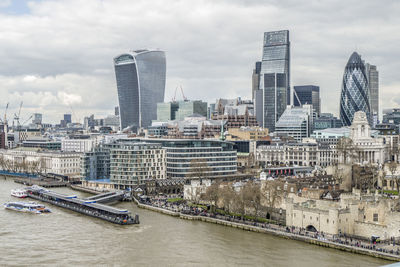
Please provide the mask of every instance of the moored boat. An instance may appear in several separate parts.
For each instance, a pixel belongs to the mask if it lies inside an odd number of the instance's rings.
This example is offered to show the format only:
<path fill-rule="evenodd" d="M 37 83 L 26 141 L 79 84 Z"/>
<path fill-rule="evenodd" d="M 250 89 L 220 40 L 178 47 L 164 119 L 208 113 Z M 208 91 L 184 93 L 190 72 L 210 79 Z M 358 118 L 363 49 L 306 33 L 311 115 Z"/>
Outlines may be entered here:
<path fill-rule="evenodd" d="M 17 197 L 20 198 L 26 198 L 27 196 L 26 190 L 20 189 L 14 189 L 12 190 L 11 191 L 11 196 Z"/>
<path fill-rule="evenodd" d="M 4 203 L 4 208 L 17 211 L 26 212 L 37 214 L 50 212 L 52 211 L 44 206 L 44 205 L 36 203 L 37 202 L 6 202 L 8 203 Z"/>

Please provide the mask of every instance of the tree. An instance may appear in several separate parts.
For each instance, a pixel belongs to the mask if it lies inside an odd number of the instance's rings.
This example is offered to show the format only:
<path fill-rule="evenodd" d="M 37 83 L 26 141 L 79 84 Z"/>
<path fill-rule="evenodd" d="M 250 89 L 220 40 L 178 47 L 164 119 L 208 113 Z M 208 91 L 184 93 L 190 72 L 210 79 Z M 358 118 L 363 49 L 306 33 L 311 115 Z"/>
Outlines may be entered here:
<path fill-rule="evenodd" d="M 252 207 L 254 210 L 254 215 L 257 221 L 258 215 L 261 208 L 261 191 L 260 189 L 261 185 L 252 181 L 247 183 L 245 187 L 243 188 L 246 192 L 245 193 L 247 204 L 247 206 Z"/>
<path fill-rule="evenodd" d="M 397 162 L 393 161 L 389 163 L 388 167 L 390 172 L 391 172 L 391 176 L 392 180 L 396 182 L 396 188 L 398 193 L 400 194 L 400 176 L 395 176 L 395 174 L 397 170 L 398 165 Z"/>
<path fill-rule="evenodd" d="M 236 195 L 236 194 L 231 185 L 225 185 L 221 190 L 220 194 L 224 208 L 225 211 L 229 214 L 232 210 L 232 209 Z"/>
<path fill-rule="evenodd" d="M 353 139 L 351 139 L 347 137 L 341 137 L 338 142 L 336 146 L 336 149 L 339 155 L 342 159 L 344 164 L 351 163 L 352 163 L 357 154 L 356 152 L 356 148 L 352 140 Z"/>
<path fill-rule="evenodd" d="M 202 199 L 207 201 L 210 202 L 211 206 L 211 212 L 214 212 L 218 202 L 220 190 L 220 183 L 215 182 L 209 186 L 206 190 L 206 192 L 202 195 Z"/>

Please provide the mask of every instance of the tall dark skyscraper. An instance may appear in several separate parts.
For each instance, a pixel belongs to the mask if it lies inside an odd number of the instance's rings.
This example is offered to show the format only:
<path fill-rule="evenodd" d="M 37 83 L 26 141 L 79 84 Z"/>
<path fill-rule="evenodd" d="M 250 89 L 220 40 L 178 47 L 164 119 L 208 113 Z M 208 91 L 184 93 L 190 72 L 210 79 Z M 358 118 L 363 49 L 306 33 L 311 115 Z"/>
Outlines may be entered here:
<path fill-rule="evenodd" d="M 370 104 L 371 114 L 373 125 L 377 124 L 379 119 L 379 73 L 376 66 L 368 63 L 366 65 L 366 70 L 368 81 L 368 85 L 370 100 Z"/>
<path fill-rule="evenodd" d="M 290 51 L 289 30 L 282 30 L 284 31 L 264 32 L 263 51 L 260 74 L 259 89 L 255 94 L 256 112 L 257 120 L 260 126 L 268 128 L 271 133 L 275 130 L 275 124 L 286 108 L 287 104 L 290 104 Z"/>
<path fill-rule="evenodd" d="M 260 83 L 260 79 L 261 63 L 259 60 L 258 62 L 256 62 L 254 70 L 253 68 L 252 81 L 252 98 L 254 101 L 256 93 L 256 92 L 259 88 Z"/>
<path fill-rule="evenodd" d="M 370 101 L 368 83 L 368 79 L 365 66 L 359 54 L 355 52 L 353 52 L 348 61 L 344 71 L 341 94 L 340 103 L 340 118 L 344 126 L 350 126 L 353 120 L 354 113 L 358 111 L 364 111 L 366 114 L 369 122 L 371 125 L 370 106 Z"/>
<path fill-rule="evenodd" d="M 294 86 L 293 89 L 293 100 L 294 106 L 300 106 L 306 104 L 311 104 L 313 107 L 313 111 L 319 116 L 321 112 L 320 95 L 320 90 L 319 86 L 309 85 L 306 85 L 302 86 Z"/>
<path fill-rule="evenodd" d="M 164 101 L 166 75 L 166 60 L 164 51 L 152 50 L 138 50 L 120 55 L 114 58 L 114 63 L 118 93 L 121 130 L 129 127 L 136 132 L 138 128 L 151 126 L 151 121 L 157 119 L 157 104 Z"/>

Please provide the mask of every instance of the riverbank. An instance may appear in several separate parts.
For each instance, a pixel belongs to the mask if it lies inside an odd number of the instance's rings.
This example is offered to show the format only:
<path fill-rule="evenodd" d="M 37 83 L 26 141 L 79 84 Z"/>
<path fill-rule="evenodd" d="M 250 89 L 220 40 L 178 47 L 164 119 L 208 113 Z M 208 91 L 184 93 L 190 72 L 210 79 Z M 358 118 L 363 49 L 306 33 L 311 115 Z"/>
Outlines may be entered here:
<path fill-rule="evenodd" d="M 363 255 L 371 256 L 377 258 L 393 261 L 400 262 L 400 255 L 397 255 L 379 251 L 339 243 L 320 238 L 311 237 L 306 235 L 302 235 L 277 229 L 261 227 L 240 223 L 204 216 L 195 216 L 165 209 L 141 203 L 136 199 L 134 197 L 134 201 L 140 209 L 141 208 L 146 209 L 182 219 L 189 220 L 194 220 L 222 225 L 240 229 L 243 230 L 261 233 L 270 234 L 280 237 L 304 242 L 315 245 Z"/>

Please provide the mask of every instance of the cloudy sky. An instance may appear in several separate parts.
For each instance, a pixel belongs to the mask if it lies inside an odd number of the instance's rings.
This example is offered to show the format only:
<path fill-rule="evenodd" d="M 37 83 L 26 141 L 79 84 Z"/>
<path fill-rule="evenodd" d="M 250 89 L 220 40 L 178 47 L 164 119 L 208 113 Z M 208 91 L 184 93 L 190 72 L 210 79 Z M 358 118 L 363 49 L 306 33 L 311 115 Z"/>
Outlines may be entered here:
<path fill-rule="evenodd" d="M 217 98 L 251 97 L 251 76 L 254 62 L 261 59 L 263 32 L 284 29 L 290 30 L 291 52 L 291 85 L 313 84 L 321 86 L 322 111 L 338 114 L 340 88 L 344 67 L 352 51 L 357 50 L 365 61 L 377 65 L 380 73 L 380 107 L 398 107 L 400 103 L 400 1 L 374 0 L 352 1 L 310 0 L 306 1 L 288 0 L 263 1 L 243 0 L 183 0 L 179 1 L 157 0 L 84 0 L 48 1 L 0 0 L 0 112 L 3 116 L 5 104 L 10 101 L 9 117 L 16 112 L 21 101 L 23 105 L 21 113 L 22 121 L 35 112 L 43 113 L 45 122 L 55 122 L 60 120 L 63 113 L 73 113 L 73 121 L 82 120 L 84 116 L 94 114 L 98 117 L 113 113 L 113 107 L 118 105 L 112 57 L 131 49 L 158 48 L 166 51 L 167 67 L 166 101 L 172 99 L 176 85 L 182 85 L 186 96 L 190 99 L 213 101 Z"/>

